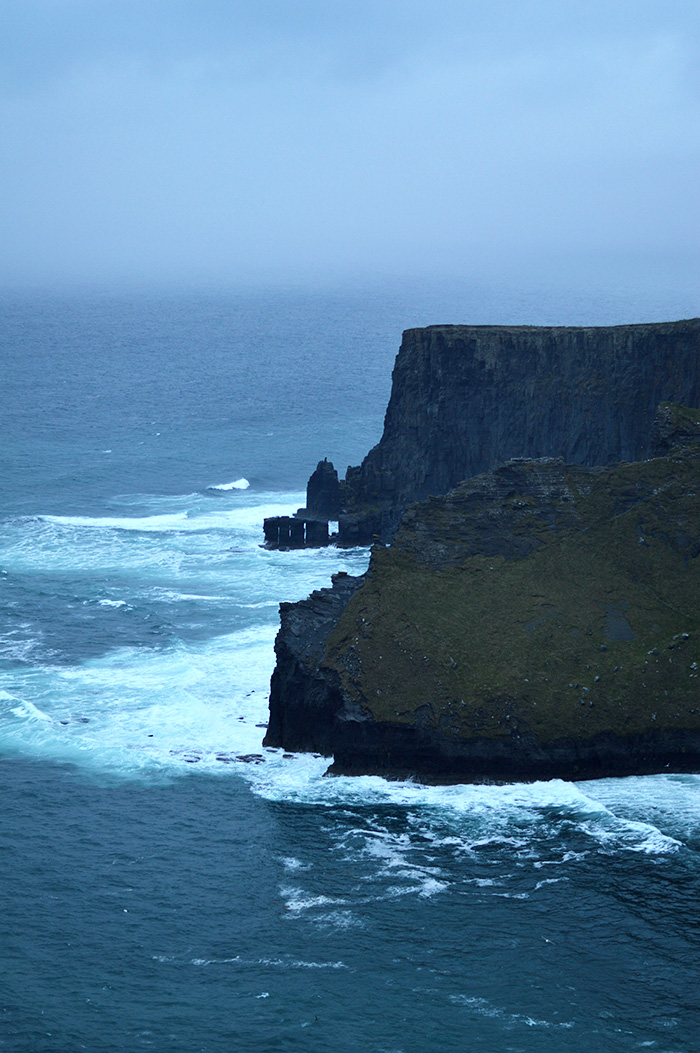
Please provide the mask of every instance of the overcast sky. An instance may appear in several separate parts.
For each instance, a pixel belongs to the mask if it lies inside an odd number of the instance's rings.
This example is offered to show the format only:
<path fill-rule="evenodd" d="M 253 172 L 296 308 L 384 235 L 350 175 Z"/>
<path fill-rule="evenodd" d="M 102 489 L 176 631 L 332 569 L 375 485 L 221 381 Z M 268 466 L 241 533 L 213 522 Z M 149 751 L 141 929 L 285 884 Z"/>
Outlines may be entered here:
<path fill-rule="evenodd" d="M 700 244 L 700 3 L 696 0 L 431 0 L 0 0 L 0 283 L 70 280 L 227 280 L 469 271 L 476 262 L 569 254 L 697 258 Z"/>

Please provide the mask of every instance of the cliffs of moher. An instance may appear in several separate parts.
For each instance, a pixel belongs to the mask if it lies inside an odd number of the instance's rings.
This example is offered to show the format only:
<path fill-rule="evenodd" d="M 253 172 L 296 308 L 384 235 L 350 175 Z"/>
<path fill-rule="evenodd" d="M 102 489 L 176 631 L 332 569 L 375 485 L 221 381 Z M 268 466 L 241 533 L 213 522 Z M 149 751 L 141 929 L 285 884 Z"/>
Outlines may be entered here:
<path fill-rule="evenodd" d="M 332 773 L 372 773 L 437 782 L 573 779 L 664 771 L 700 771 L 700 409 L 700 320 L 679 322 L 598 328 L 436 326 L 403 334 L 382 440 L 340 485 L 340 544 L 375 539 L 368 572 L 358 579 L 336 574 L 332 585 L 298 604 L 282 604 L 266 745 L 326 753 Z"/>

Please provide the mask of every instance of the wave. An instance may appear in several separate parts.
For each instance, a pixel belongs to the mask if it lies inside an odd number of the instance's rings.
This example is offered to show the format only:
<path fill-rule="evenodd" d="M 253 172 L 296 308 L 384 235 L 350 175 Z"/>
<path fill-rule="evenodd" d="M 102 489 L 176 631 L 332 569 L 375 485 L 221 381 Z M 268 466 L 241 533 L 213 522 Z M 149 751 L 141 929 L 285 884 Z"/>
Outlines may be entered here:
<path fill-rule="evenodd" d="M 99 517 L 77 516 L 42 515 L 36 518 L 42 521 L 62 526 L 95 529 L 110 529 L 157 532 L 191 528 L 187 512 L 174 513 L 132 517 Z"/>
<path fill-rule="evenodd" d="M 344 970 L 349 968 L 343 961 L 312 961 L 294 958 L 290 955 L 276 958 L 247 958 L 240 955 L 229 957 L 205 958 L 193 958 L 189 959 L 163 954 L 152 955 L 152 960 L 162 963 L 174 963 L 180 965 L 191 965 L 199 968 L 212 965 L 235 964 L 247 969 L 253 966 L 259 966 L 283 969 L 323 969 Z M 266 997 L 266 995 L 259 995 L 255 997 Z"/>
<path fill-rule="evenodd" d="M 628 807 L 608 808 L 604 799 L 598 799 L 596 783 L 577 784 L 558 780 L 500 786 L 463 783 L 451 786 L 429 786 L 411 781 L 395 782 L 374 776 L 323 778 L 328 759 L 296 754 L 294 758 L 269 758 L 264 767 L 246 772 L 255 792 L 266 798 L 352 807 L 391 806 L 416 814 L 415 829 L 422 843 L 442 848 L 450 846 L 455 853 L 531 853 L 534 839 L 543 845 L 561 844 L 561 852 L 538 858 L 535 866 L 576 863 L 588 852 L 603 853 L 625 851 L 655 855 L 673 852 L 682 847 L 674 819 L 673 795 L 668 793 L 663 815 L 644 818 L 630 813 Z M 422 881 L 439 879 L 442 875 L 427 868 L 412 869 L 403 855 L 409 841 L 391 837 L 381 825 L 376 831 L 358 832 L 363 854 L 383 859 L 385 867 L 405 867 L 405 875 Z M 673 778 L 668 776 L 644 776 L 648 799 L 653 799 L 657 780 Z M 566 831 L 576 830 L 575 851 Z M 694 777 L 696 791 L 700 777 Z M 626 783 L 624 779 L 609 781 Z"/>
<path fill-rule="evenodd" d="M 276 621 L 185 648 L 182 644 L 163 652 L 125 648 L 78 666 L 37 668 L 16 676 L 16 692 L 0 691 L 0 744 L 2 751 L 76 763 L 98 774 L 148 781 L 177 777 L 194 770 L 223 777 L 232 772 L 244 778 L 253 793 L 266 799 L 345 809 L 351 820 L 337 846 L 344 856 L 373 860 L 373 868 L 387 880 L 393 895 L 411 893 L 429 897 L 444 890 L 446 874 L 430 861 L 430 853 L 483 858 L 506 856 L 528 861 L 533 870 L 532 893 L 544 894 L 550 883 L 591 853 L 603 855 L 625 852 L 659 855 L 678 851 L 697 826 L 700 777 L 667 775 L 576 784 L 557 780 L 529 784 L 428 786 L 410 781 L 392 782 L 377 776 L 325 778 L 329 758 L 311 754 L 295 754 L 263 747 Z M 408 819 L 400 834 L 366 817 L 366 810 L 387 809 Z M 284 865 L 291 872 L 304 871 L 307 861 L 295 858 Z M 540 868 L 557 868 L 545 875 Z"/>
<path fill-rule="evenodd" d="M 0 703 L 4 703 L 9 704 L 9 710 L 15 717 L 22 718 L 30 718 L 35 721 L 40 721 L 48 723 L 52 723 L 52 717 L 37 707 L 33 702 L 24 699 L 12 694 L 4 689 L 0 689 Z"/>
<path fill-rule="evenodd" d="M 534 849 L 533 865 L 557 866 L 557 877 L 586 854 L 625 851 L 654 854 L 675 852 L 687 839 L 674 820 L 679 790 L 676 784 L 653 777 L 623 793 L 616 782 L 574 784 L 559 781 L 503 786 L 466 785 L 433 787 L 411 782 L 389 782 L 377 776 L 324 778 L 329 759 L 309 754 L 292 755 L 262 747 L 280 599 L 296 599 L 325 584 L 336 569 L 365 570 L 367 550 L 322 549 L 283 553 L 261 549 L 261 522 L 265 515 L 286 513 L 304 494 L 240 492 L 217 498 L 201 494 L 157 499 L 120 509 L 121 516 L 44 516 L 23 521 L 18 539 L 10 531 L 2 563 L 12 571 L 34 569 L 49 573 L 87 569 L 93 575 L 97 624 L 106 623 L 108 609 L 130 611 L 135 601 L 156 620 L 162 619 L 162 602 L 198 605 L 197 611 L 167 612 L 175 627 L 185 617 L 204 634 L 214 623 L 226 633 L 189 646 L 177 639 L 165 649 L 137 646 L 117 649 L 74 666 L 46 663 L 13 671 L 12 695 L 0 706 L 0 747 L 3 751 L 78 764 L 95 775 L 148 781 L 175 778 L 192 771 L 243 777 L 255 795 L 268 799 L 360 811 L 376 807 L 415 817 L 406 843 L 384 834 L 359 832 L 349 854 L 359 851 L 383 875 L 392 894 L 440 895 L 446 876 L 412 855 L 415 842 L 458 855 L 517 855 Z M 698 780 L 683 785 L 684 830 L 692 831 L 698 812 L 691 789 L 697 789 Z M 555 885 L 538 872 L 531 894 L 544 895 Z M 116 632 L 120 615 L 114 614 L 106 629 Z M 655 802 L 655 787 L 664 786 L 663 800 Z M 248 627 L 233 633 L 234 619 Z M 137 537 L 139 531 L 163 537 Z"/>
<path fill-rule="evenodd" d="M 218 491 L 245 490 L 249 488 L 250 484 L 248 480 L 244 477 L 242 477 L 234 481 L 227 483 L 208 486 L 208 490 Z"/>
<path fill-rule="evenodd" d="M 49 524 L 61 528 L 159 533 L 196 532 L 237 529 L 256 532 L 262 540 L 262 524 L 265 517 L 293 514 L 304 495 L 300 493 L 272 494 L 256 494 L 254 500 L 228 508 L 206 505 L 206 498 L 200 499 L 199 504 L 188 501 L 189 508 L 145 515 L 125 516 L 89 516 L 44 514 L 35 517 L 35 521 Z"/>
<path fill-rule="evenodd" d="M 529 1015 L 511 1012 L 490 1002 L 484 998 L 460 994 L 449 995 L 450 1000 L 453 1004 L 462 1006 L 473 1014 L 502 1021 L 507 1025 L 520 1025 L 532 1028 L 556 1028 L 571 1029 L 575 1024 L 571 1021 L 548 1020 L 535 1018 Z"/>
<path fill-rule="evenodd" d="M 2 752 L 76 763 L 97 775 L 149 781 L 177 777 L 192 769 L 223 777 L 232 772 L 244 778 L 253 793 L 265 799 L 345 809 L 354 814 L 378 807 L 411 817 L 410 826 L 398 839 L 381 824 L 361 829 L 353 823 L 346 847 L 349 854 L 372 860 L 394 888 L 430 896 L 443 890 L 444 874 L 411 855 L 415 844 L 457 856 L 519 856 L 535 851 L 531 861 L 540 882 L 545 877 L 539 867 L 556 867 L 557 878 L 586 855 L 626 852 L 654 855 L 673 853 L 697 836 L 699 776 L 652 776 L 576 784 L 557 780 L 529 784 L 429 786 L 410 781 L 392 782 L 377 776 L 325 778 L 329 758 L 263 747 L 277 618 L 187 647 L 181 642 L 157 652 L 147 647 L 122 648 L 75 666 L 44 665 L 13 671 L 11 690 L 0 692 L 0 748 Z"/>

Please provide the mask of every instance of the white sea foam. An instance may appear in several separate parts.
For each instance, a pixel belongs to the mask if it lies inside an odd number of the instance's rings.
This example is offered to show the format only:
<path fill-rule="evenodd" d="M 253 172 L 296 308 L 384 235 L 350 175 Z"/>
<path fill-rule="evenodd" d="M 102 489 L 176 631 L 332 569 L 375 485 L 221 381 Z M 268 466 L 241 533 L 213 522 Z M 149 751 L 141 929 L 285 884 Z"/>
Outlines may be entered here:
<path fill-rule="evenodd" d="M 248 629 L 210 642 L 205 647 L 154 652 L 127 648 L 75 667 L 46 667 L 25 677 L 25 686 L 36 702 L 25 698 L 13 708 L 14 723 L 6 718 L 0 722 L 0 743 L 5 751 L 71 761 L 88 768 L 130 778 L 176 773 L 195 762 L 211 771 L 223 772 L 231 763 L 241 768 L 252 761 L 237 760 L 261 752 L 262 730 L 254 726 L 265 716 L 274 633 L 273 625 Z"/>
<path fill-rule="evenodd" d="M 281 887 L 280 894 L 284 901 L 285 907 L 289 912 L 298 913 L 319 907 L 334 905 L 342 906 L 348 903 L 346 899 L 318 894 L 314 895 L 296 887 Z"/>
<path fill-rule="evenodd" d="M 310 869 L 310 866 L 304 864 L 299 860 L 293 857 L 285 857 L 281 860 L 285 869 L 291 872 L 301 871 Z"/>
<path fill-rule="evenodd" d="M 511 1013 L 483 998 L 466 995 L 450 995 L 450 1000 L 454 1004 L 461 1005 L 478 1015 L 502 1020 L 507 1025 L 522 1025 L 530 1027 L 553 1028 L 560 1028 L 569 1029 L 574 1026 L 573 1022 L 565 1022 L 539 1019 L 523 1014 Z"/>
<path fill-rule="evenodd" d="M 242 477 L 234 481 L 224 484 L 212 485 L 207 489 L 220 491 L 241 490 L 245 490 L 249 488 L 250 484 L 246 478 Z"/>
<path fill-rule="evenodd" d="M 12 710 L 17 717 L 28 717 L 35 720 L 50 723 L 52 719 L 51 716 L 38 708 L 33 702 L 24 699 L 20 699 L 20 705 Z"/>
<path fill-rule="evenodd" d="M 264 965 L 284 969 L 290 968 L 295 969 L 331 969 L 335 970 L 348 968 L 346 964 L 341 961 L 323 961 L 319 962 L 302 960 L 290 958 L 280 958 L 270 959 L 264 958 L 257 960 L 256 964 Z"/>
<path fill-rule="evenodd" d="M 609 814 L 610 818 L 608 822 L 597 824 L 583 823 L 580 828 L 596 842 L 600 851 L 617 853 L 620 849 L 654 855 L 663 854 L 677 850 L 683 843 L 677 839 L 665 834 L 652 824 Z"/>
<path fill-rule="evenodd" d="M 230 553 L 204 532 L 205 544 L 184 550 L 164 535 L 155 534 L 156 545 L 144 549 L 135 532 L 127 533 L 128 544 L 107 540 L 108 555 L 105 559 L 105 533 L 91 531 L 100 540 L 94 544 L 69 535 L 84 528 L 33 521 L 49 535 L 37 546 L 36 534 L 17 548 L 15 568 L 27 569 L 28 561 L 43 570 L 88 568 L 95 573 L 95 609 L 134 610 L 124 599 L 104 595 L 103 574 L 127 574 L 120 592 L 127 588 L 142 614 L 153 603 L 186 601 L 200 608 L 203 626 L 212 609 L 220 622 L 227 607 L 253 601 L 255 608 L 243 629 L 188 646 L 121 648 L 74 666 L 41 665 L 13 671 L 13 695 L 28 699 L 28 706 L 14 704 L 0 720 L 0 748 L 10 752 L 69 761 L 91 769 L 132 778 L 174 775 L 193 766 L 222 774 L 267 765 L 284 775 L 308 767 L 309 759 L 288 763 L 279 752 L 263 752 L 261 742 L 267 718 L 267 696 L 274 659 L 273 643 L 278 626 L 278 596 L 270 598 L 271 582 L 285 599 L 300 599 L 316 586 L 327 585 L 332 568 L 365 569 L 367 554 L 335 551 L 315 561 L 313 553 L 271 553 L 260 548 L 260 507 L 238 510 L 252 530 L 241 551 Z M 310 762 L 319 779 L 326 764 L 311 757 Z M 46 718 L 26 721 L 31 705 Z M 35 647 L 32 641 L 12 641 L 25 649 Z M 158 515 L 150 519 L 156 525 L 164 521 Z M 88 519 L 89 524 L 104 524 L 104 520 Z"/>
<path fill-rule="evenodd" d="M 171 499 L 151 503 L 155 514 L 119 516 L 46 516 L 8 522 L 0 532 L 0 561 L 9 572 L 48 574 L 74 572 L 91 575 L 99 597 L 133 604 L 141 590 L 156 586 L 193 597 L 236 593 L 238 604 L 249 604 L 248 610 L 275 610 L 280 600 L 299 598 L 315 587 L 329 584 L 331 573 L 342 568 L 360 574 L 366 567 L 368 550 L 339 550 L 335 548 L 281 552 L 262 549 L 262 521 L 266 516 L 291 513 L 303 494 L 236 495 L 221 501 L 200 496 L 193 502 Z M 99 584 L 108 579 L 122 581 L 131 594 L 119 593 L 99 596 Z"/>
<path fill-rule="evenodd" d="M 0 658 L 11 661 L 17 661 L 25 663 L 33 660 L 43 651 L 42 642 L 39 638 L 24 638 L 12 631 L 5 634 L 0 641 Z M 45 650 L 42 655 L 46 657 Z"/>
<path fill-rule="evenodd" d="M 560 780 L 504 786 L 461 785 L 443 787 L 425 786 L 412 782 L 389 782 L 377 777 L 339 777 L 329 781 L 323 777 L 327 761 L 310 757 L 303 761 L 280 758 L 245 773 L 255 791 L 271 799 L 289 799 L 322 804 L 343 802 L 352 805 L 392 804 L 397 807 L 407 807 L 423 816 L 420 835 L 423 839 L 434 822 L 468 824 L 459 836 L 448 835 L 456 853 L 492 851 L 513 853 L 535 865 L 540 862 L 533 836 L 559 840 L 568 835 L 556 832 L 561 821 L 590 839 L 592 850 L 606 852 L 633 851 L 658 854 L 677 850 L 682 842 L 653 824 L 628 818 L 622 809 L 617 815 L 593 796 L 596 784 L 587 783 L 584 788 Z M 440 880 L 439 872 L 429 876 L 424 869 L 416 869 L 401 854 L 407 845 L 372 836 L 365 839 L 362 852 L 379 857 L 386 872 L 402 867 L 416 881 L 411 890 L 418 891 L 419 881 Z M 562 852 L 553 863 L 574 863 L 587 852 Z"/>
<path fill-rule="evenodd" d="M 424 786 L 413 781 L 389 782 L 376 776 L 325 778 L 327 758 L 262 748 L 279 600 L 295 600 L 328 583 L 332 572 L 341 568 L 357 573 L 366 568 L 367 551 L 327 549 L 272 553 L 260 547 L 262 518 L 290 512 L 303 502 L 303 493 L 255 493 L 232 490 L 217 497 L 199 494 L 141 501 L 137 514 L 113 516 L 45 516 L 4 527 L 0 543 L 2 562 L 10 571 L 87 572 L 95 577 L 94 608 L 121 610 L 130 619 L 137 603 L 141 612 L 183 602 L 196 609 L 182 614 L 205 625 L 210 618 L 236 618 L 247 627 L 188 646 L 121 648 L 74 666 L 43 665 L 13 671 L 7 707 L 0 715 L 0 748 L 14 752 L 63 760 L 130 778 L 150 778 L 196 770 L 243 775 L 254 793 L 269 799 L 348 808 L 388 805 L 416 817 L 404 843 L 377 833 L 359 837 L 358 846 L 346 845 L 349 859 L 359 851 L 365 861 L 373 858 L 381 878 L 393 877 L 392 886 L 428 896 L 442 891 L 445 875 L 415 863 L 410 845 L 428 840 L 456 855 L 504 852 L 537 865 L 565 865 L 589 851 L 670 852 L 681 844 L 673 825 L 680 801 L 689 832 L 700 825 L 698 777 L 655 777 L 574 784 L 558 780 L 508 786 Z M 551 857 L 559 824 L 573 824 L 590 845 L 569 858 L 564 834 L 561 852 Z M 27 662 L 36 660 L 34 641 L 13 640 Z M 546 834 L 551 846 L 542 859 L 532 839 Z"/>
<path fill-rule="evenodd" d="M 439 880 L 443 871 L 438 867 L 415 864 L 409 857 L 413 844 L 409 834 L 396 835 L 385 831 L 367 831 L 355 830 L 348 836 L 354 840 L 365 841 L 360 853 L 379 862 L 378 874 L 408 880 L 411 885 L 393 886 L 389 891 L 389 895 L 401 895 L 409 893 L 416 893 L 425 897 L 429 897 L 447 888 L 449 883 Z M 345 844 L 347 852 L 348 838 L 345 838 Z"/>
<path fill-rule="evenodd" d="M 210 496 L 191 494 L 177 498 L 151 499 L 149 503 L 154 507 L 160 505 L 164 510 L 148 514 L 113 516 L 97 516 L 45 514 L 37 516 L 35 520 L 63 528 L 75 528 L 91 530 L 111 530 L 164 533 L 175 532 L 241 529 L 255 531 L 262 541 L 262 519 L 272 516 L 291 515 L 305 498 L 304 492 L 277 493 L 279 492 L 238 495 L 232 494 L 233 505 L 229 501 L 220 503 Z"/>
<path fill-rule="evenodd" d="M 560 878 L 541 879 L 535 886 L 535 892 L 546 886 L 568 881 L 569 879 L 565 877 Z"/>
<path fill-rule="evenodd" d="M 247 958 L 240 955 L 230 956 L 231 957 L 197 958 L 189 959 L 188 964 L 199 968 L 213 965 L 232 964 L 238 965 L 248 968 L 252 966 L 261 966 L 276 969 L 306 969 L 310 970 L 321 969 L 344 970 L 349 967 L 342 961 L 313 961 L 295 958 L 289 955 L 273 958 Z M 169 956 L 155 955 L 152 959 L 161 962 L 169 962 L 177 960 Z"/>
<path fill-rule="evenodd" d="M 650 821 L 665 834 L 696 839 L 700 830 L 700 777 L 696 775 L 664 774 L 663 775 L 630 777 L 622 779 L 608 779 L 580 785 L 583 789 L 595 795 L 613 813 L 646 823 Z"/>
<path fill-rule="evenodd" d="M 366 927 L 365 921 L 350 910 L 337 910 L 319 914 L 314 916 L 313 921 L 317 927 L 344 930 L 362 928 Z"/>
<path fill-rule="evenodd" d="M 162 532 L 188 528 L 188 516 L 185 512 L 158 515 L 131 517 L 99 517 L 46 515 L 37 517 L 48 523 L 52 523 L 59 526 L 95 529 L 107 529 Z M 208 528 L 203 524 L 202 529 Z"/>

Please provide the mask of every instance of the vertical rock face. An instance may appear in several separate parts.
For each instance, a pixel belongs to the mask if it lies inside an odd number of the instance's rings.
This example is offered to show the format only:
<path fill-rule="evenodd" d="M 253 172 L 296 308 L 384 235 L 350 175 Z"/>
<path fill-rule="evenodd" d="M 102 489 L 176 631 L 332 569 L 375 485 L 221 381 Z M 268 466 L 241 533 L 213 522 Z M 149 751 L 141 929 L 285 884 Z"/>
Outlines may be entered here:
<path fill-rule="evenodd" d="M 479 474 L 512 457 L 559 457 L 572 464 L 597 465 L 648 458 L 651 453 L 651 426 L 658 403 L 666 401 L 700 405 L 700 319 L 679 322 L 602 327 L 434 326 L 406 331 L 394 368 L 392 391 L 381 439 L 359 467 L 348 469 L 343 491 L 344 513 L 340 526 L 340 543 L 364 543 L 376 534 L 385 538 L 392 536 L 404 507 L 431 494 L 443 494 L 464 479 Z"/>
<path fill-rule="evenodd" d="M 278 746 L 284 744 L 286 748 L 329 754 L 334 748 L 332 726 L 336 710 L 343 707 L 343 701 L 326 679 L 316 686 L 313 673 L 325 654 L 329 636 L 350 599 L 364 578 L 340 573 L 332 576 L 332 587 L 315 591 L 304 602 L 280 604 L 281 628 L 275 643 L 277 663 L 272 676 L 269 723 L 264 745 Z"/>
<path fill-rule="evenodd" d="M 307 486 L 307 500 L 305 514 L 307 518 L 334 521 L 338 520 L 341 506 L 340 487 L 337 473 L 331 461 L 325 459 L 319 463 L 309 479 Z"/>

